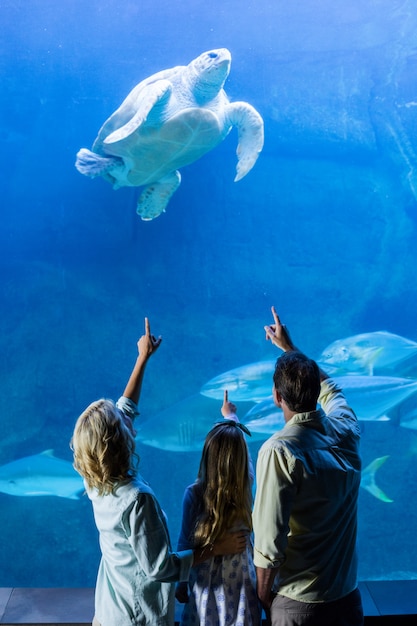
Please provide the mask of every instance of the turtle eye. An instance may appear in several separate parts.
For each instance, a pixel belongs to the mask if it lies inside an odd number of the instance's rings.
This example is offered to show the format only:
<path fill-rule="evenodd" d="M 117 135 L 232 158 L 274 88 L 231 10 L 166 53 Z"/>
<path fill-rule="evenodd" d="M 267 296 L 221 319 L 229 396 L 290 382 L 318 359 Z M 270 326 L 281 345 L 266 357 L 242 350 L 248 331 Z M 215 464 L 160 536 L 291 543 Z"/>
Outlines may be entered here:
<path fill-rule="evenodd" d="M 217 58 L 218 54 L 217 56 L 217 53 L 212 52 L 208 54 L 209 58 Z"/>

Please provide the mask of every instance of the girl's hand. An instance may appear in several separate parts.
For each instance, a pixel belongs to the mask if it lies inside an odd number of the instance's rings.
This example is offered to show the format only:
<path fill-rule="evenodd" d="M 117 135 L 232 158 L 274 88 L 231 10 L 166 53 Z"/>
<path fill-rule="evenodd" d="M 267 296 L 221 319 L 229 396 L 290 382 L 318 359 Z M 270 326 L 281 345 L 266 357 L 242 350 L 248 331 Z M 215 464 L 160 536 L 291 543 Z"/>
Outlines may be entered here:
<path fill-rule="evenodd" d="M 223 417 L 227 418 L 230 416 L 236 416 L 236 412 L 237 410 L 236 405 L 233 403 L 228 401 L 228 392 L 226 389 L 224 392 L 224 397 L 223 404 L 221 408 L 221 412 L 223 416 Z"/>

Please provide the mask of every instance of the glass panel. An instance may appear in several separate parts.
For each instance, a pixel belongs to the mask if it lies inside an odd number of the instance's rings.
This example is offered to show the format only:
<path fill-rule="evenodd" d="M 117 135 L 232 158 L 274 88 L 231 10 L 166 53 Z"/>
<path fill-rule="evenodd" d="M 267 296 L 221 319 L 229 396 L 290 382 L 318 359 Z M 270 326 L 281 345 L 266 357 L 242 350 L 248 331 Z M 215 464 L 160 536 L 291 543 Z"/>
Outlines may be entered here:
<path fill-rule="evenodd" d="M 417 380 L 416 340 L 416 151 L 417 9 L 412 2 L 380 0 L 272 2 L 133 0 L 2 0 L 0 121 L 2 188 L 0 351 L 2 400 L 0 455 L 1 550 L 0 586 L 37 587 L 94 586 L 99 557 L 98 539 L 88 498 L 77 494 L 81 482 L 71 467 L 70 439 L 76 418 L 94 398 L 120 396 L 136 354 L 136 343 L 148 315 L 154 333 L 163 337 L 163 344 L 146 371 L 138 430 L 142 474 L 149 480 L 167 514 L 174 545 L 178 537 L 183 490 L 196 476 L 203 435 L 220 415 L 220 401 L 200 394 L 202 386 L 225 371 L 277 357 L 262 331 L 275 304 L 301 348 L 318 360 L 329 345 L 327 364 L 335 375 L 367 376 L 351 390 L 362 425 L 364 475 L 360 498 L 360 579 L 416 578 L 416 508 L 413 503 L 417 446 L 416 394 L 405 394 L 400 379 Z M 224 118 L 227 102 L 215 105 L 219 128 L 197 116 L 187 129 L 207 152 L 199 158 L 186 146 L 181 184 L 160 216 L 145 222 L 135 212 L 141 188 L 126 185 L 114 191 L 105 176 L 83 177 L 73 165 L 79 148 L 91 148 L 101 126 L 139 82 L 161 70 L 189 64 L 199 53 L 223 47 L 230 49 L 233 63 L 224 87 L 230 101 L 249 103 L 263 116 L 266 142 L 257 162 L 242 180 L 234 183 L 238 134 Z M 154 113 L 153 157 L 147 149 L 142 163 L 124 146 L 118 157 L 132 160 L 153 183 L 157 167 L 185 131 L 180 119 L 168 125 L 159 108 Z M 190 88 L 175 86 L 178 112 L 191 105 Z M 242 419 L 255 403 L 229 390 Z M 250 444 L 253 459 L 267 432 Z M 376 390 L 371 386 L 376 375 L 386 378 Z M 131 113 L 124 108 L 117 115 L 127 120 Z M 268 371 L 261 384 L 272 385 Z M 209 134 L 201 136 L 199 122 Z"/>

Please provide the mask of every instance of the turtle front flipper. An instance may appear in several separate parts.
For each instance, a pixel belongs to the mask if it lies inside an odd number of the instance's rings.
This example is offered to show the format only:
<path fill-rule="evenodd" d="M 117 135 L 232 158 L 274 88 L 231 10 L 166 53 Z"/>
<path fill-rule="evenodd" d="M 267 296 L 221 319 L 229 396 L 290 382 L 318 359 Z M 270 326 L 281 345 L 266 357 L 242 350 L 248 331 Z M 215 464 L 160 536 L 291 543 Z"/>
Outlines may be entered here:
<path fill-rule="evenodd" d="M 145 187 L 139 198 L 137 205 L 137 214 L 141 216 L 142 220 L 149 221 L 159 216 L 165 209 L 171 197 L 179 186 L 181 181 L 181 177 L 179 171 L 173 171 L 159 180 Z"/>
<path fill-rule="evenodd" d="M 116 130 L 110 133 L 103 141 L 103 146 L 108 146 L 125 139 L 137 131 L 140 126 L 147 120 L 149 115 L 154 113 L 152 109 L 156 108 L 155 112 L 158 119 L 160 115 L 160 108 L 165 106 L 171 92 L 172 86 L 169 80 L 159 80 L 147 87 L 146 96 L 139 100 L 136 104 L 137 108 L 135 115 L 125 124 Z M 112 117 L 116 116 L 116 112 Z"/>
<path fill-rule="evenodd" d="M 255 108 L 245 102 L 235 102 L 229 104 L 227 108 L 227 119 L 229 123 L 237 128 L 238 134 L 238 145 L 236 153 L 238 158 L 235 181 L 236 182 L 243 178 L 253 167 L 263 146 L 264 140 L 264 124 L 262 118 Z"/>

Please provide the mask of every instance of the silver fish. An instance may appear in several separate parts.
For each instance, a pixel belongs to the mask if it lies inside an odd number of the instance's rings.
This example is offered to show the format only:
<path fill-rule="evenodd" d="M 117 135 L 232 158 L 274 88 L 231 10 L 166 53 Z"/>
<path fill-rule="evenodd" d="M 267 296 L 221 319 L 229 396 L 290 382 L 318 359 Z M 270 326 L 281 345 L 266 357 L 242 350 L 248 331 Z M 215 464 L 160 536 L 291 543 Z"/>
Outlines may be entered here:
<path fill-rule="evenodd" d="M 271 397 L 256 404 L 243 416 L 242 421 L 249 429 L 251 433 L 263 434 L 267 436 L 275 433 L 279 430 L 284 427 L 285 423 L 283 413 L 275 404 L 271 395 Z"/>
<path fill-rule="evenodd" d="M 382 376 L 364 376 L 353 375 L 349 376 L 334 376 L 332 378 L 339 386 L 343 391 L 350 405 L 360 420 L 388 420 L 387 412 L 417 391 L 417 380 L 405 378 Z"/>
<path fill-rule="evenodd" d="M 223 400 L 223 393 L 226 388 L 229 393 L 229 397 L 236 401 L 242 401 L 259 402 L 271 396 L 273 377 L 276 359 L 256 362 L 241 366 L 227 371 L 213 378 L 203 385 L 200 391 L 202 395 L 219 400 Z"/>
<path fill-rule="evenodd" d="M 395 334 L 385 331 L 377 331 L 368 333 L 359 334 L 335 341 L 325 348 L 317 360 L 323 369 L 332 374 L 352 373 L 373 375 L 375 369 L 382 370 L 390 369 L 395 365 L 417 355 L 417 343 Z"/>

